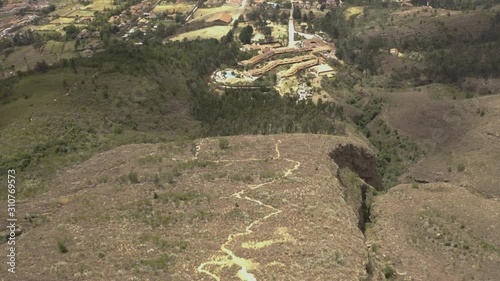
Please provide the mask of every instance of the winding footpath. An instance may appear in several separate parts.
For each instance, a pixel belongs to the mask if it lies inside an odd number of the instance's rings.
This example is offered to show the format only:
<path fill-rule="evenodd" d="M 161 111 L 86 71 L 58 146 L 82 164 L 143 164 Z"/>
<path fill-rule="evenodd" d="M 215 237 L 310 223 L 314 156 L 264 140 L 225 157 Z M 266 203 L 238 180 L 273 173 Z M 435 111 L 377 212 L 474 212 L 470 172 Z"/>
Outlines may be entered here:
<path fill-rule="evenodd" d="M 201 263 L 197 269 L 198 272 L 209 276 L 218 281 L 220 281 L 220 277 L 213 272 L 207 269 L 207 266 L 215 266 L 220 270 L 226 267 L 229 268 L 236 265 L 239 269 L 237 275 L 241 280 L 252 281 L 257 280 L 255 276 L 250 272 L 255 268 L 253 264 L 250 260 L 237 256 L 233 251 L 229 249 L 229 245 L 237 238 L 251 234 L 253 232 L 253 228 L 262 222 L 281 213 L 281 210 L 270 205 L 266 204 L 261 201 L 245 195 L 246 191 L 258 189 L 263 186 L 274 184 L 278 179 L 274 179 L 271 181 L 255 185 L 245 185 L 249 189 L 244 189 L 231 195 L 227 198 L 235 198 L 249 201 L 259 206 L 269 209 L 269 213 L 266 215 L 255 220 L 246 226 L 245 231 L 230 234 L 224 243 L 220 246 L 220 250 L 227 256 L 211 258 L 211 260 Z M 292 168 L 283 171 L 282 179 L 289 176 L 300 167 L 301 162 L 285 158 L 281 158 L 279 147 L 281 140 L 278 140 L 275 145 L 276 156 L 270 159 L 275 160 L 283 160 L 295 164 Z M 260 161 L 264 159 L 252 159 L 224 160 L 217 160 L 212 162 L 235 162 Z M 196 146 L 195 159 L 197 159 L 200 150 L 202 142 Z"/>

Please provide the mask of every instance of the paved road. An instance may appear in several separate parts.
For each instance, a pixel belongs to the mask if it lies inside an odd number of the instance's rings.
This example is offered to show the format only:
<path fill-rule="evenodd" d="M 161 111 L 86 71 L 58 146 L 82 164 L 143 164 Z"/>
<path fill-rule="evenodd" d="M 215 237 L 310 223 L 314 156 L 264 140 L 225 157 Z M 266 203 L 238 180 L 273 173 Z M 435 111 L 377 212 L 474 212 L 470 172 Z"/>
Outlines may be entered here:
<path fill-rule="evenodd" d="M 293 16 L 293 2 L 290 10 L 289 27 L 288 37 L 289 37 L 288 47 L 293 48 L 297 47 L 296 46 L 297 41 L 294 40 L 294 36 L 295 32 Z"/>
<path fill-rule="evenodd" d="M 246 8 L 247 2 L 249 0 L 243 0 L 239 9 L 238 14 L 234 19 L 235 20 L 239 18 L 239 16 L 241 16 L 244 12 Z"/>

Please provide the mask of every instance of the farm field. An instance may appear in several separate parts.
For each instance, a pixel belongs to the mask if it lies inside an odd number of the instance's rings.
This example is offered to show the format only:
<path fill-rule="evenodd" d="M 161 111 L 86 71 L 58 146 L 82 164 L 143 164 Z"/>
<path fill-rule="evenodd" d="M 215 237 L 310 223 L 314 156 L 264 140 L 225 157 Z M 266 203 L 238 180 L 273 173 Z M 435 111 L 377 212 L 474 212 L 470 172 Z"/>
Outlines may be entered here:
<path fill-rule="evenodd" d="M 84 17 L 94 17 L 94 15 L 95 11 L 91 10 L 86 10 L 80 9 L 82 10 L 75 10 L 72 12 L 66 15 L 68 17 L 77 17 L 75 16 Z"/>
<path fill-rule="evenodd" d="M 78 4 L 78 0 L 49 0 L 49 3 L 52 4 L 56 5 L 57 7 L 67 5 L 76 5 Z"/>
<path fill-rule="evenodd" d="M 233 10 L 238 9 L 237 7 L 233 5 L 228 5 L 226 4 L 219 7 L 209 8 L 201 8 L 196 11 L 194 15 L 196 19 L 197 18 L 200 17 L 204 15 L 214 14 L 217 13 L 229 11 Z"/>
<path fill-rule="evenodd" d="M 58 25 L 52 24 L 48 24 L 46 25 L 34 26 L 32 25 L 26 26 L 25 29 L 31 29 L 37 31 L 56 31 L 63 32 L 63 28 L 70 24 L 62 24 Z M 87 26 L 83 24 L 75 24 L 76 27 L 83 28 Z"/>
<path fill-rule="evenodd" d="M 235 18 L 239 15 L 240 9 L 239 11 L 239 7 L 232 5 L 223 5 L 223 6 L 212 8 L 201 8 L 196 11 L 192 20 L 192 21 L 196 21 L 201 20 L 209 21 L 221 14 L 226 12 L 232 15 L 233 18 Z"/>
<path fill-rule="evenodd" d="M 183 13 L 188 12 L 195 6 L 192 4 L 184 4 L 186 3 L 178 4 L 166 4 L 163 2 L 155 7 L 153 11 L 156 13 L 166 12 L 170 14 L 179 12 Z"/>
<path fill-rule="evenodd" d="M 84 7 L 86 8 L 90 8 L 95 11 L 101 11 L 105 9 L 110 9 L 116 6 L 114 5 L 112 0 L 92 0 L 93 3 L 87 6 Z"/>
<path fill-rule="evenodd" d="M 5 68 L 11 65 L 16 66 L 14 71 L 26 71 L 28 68 L 33 69 L 37 62 L 46 61 L 50 65 L 63 58 L 70 58 L 75 55 L 73 51 L 74 47 L 74 41 L 66 42 L 62 42 L 48 41 L 42 51 L 35 50 L 32 46 L 27 46 L 19 47 L 7 57 L 3 56 L 2 55 L 0 65 Z"/>
<path fill-rule="evenodd" d="M 72 23 L 75 19 L 73 18 L 69 18 L 61 17 L 59 18 L 58 18 L 50 22 L 50 24 L 68 24 Z"/>
<path fill-rule="evenodd" d="M 176 36 L 169 39 L 170 41 L 174 41 L 178 40 L 182 41 L 185 37 L 188 40 L 194 40 L 198 38 L 198 37 L 201 39 L 214 38 L 218 39 L 227 34 L 231 28 L 230 26 L 212 26 L 214 27 L 210 27 L 198 30 L 185 33 Z"/>
<path fill-rule="evenodd" d="M 75 7 L 77 6 L 63 6 L 65 7 L 58 8 L 53 12 L 49 15 L 56 15 L 60 17 L 64 17 L 68 16 L 72 13 L 79 10 Z"/>

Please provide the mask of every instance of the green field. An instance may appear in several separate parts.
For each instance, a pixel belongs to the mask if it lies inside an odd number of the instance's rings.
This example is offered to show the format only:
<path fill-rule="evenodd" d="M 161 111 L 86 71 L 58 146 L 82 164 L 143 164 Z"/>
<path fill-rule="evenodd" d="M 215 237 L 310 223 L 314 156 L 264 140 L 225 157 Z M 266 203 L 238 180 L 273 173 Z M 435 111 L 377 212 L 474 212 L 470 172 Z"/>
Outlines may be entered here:
<path fill-rule="evenodd" d="M 73 18 L 69 18 L 62 17 L 58 18 L 50 22 L 50 24 L 56 24 L 54 25 L 61 24 L 68 24 L 72 23 L 75 19 Z"/>
<path fill-rule="evenodd" d="M 56 15 L 60 17 L 63 17 L 68 16 L 75 11 L 75 10 L 74 6 L 64 6 L 66 7 L 56 8 L 56 10 L 50 15 Z"/>
<path fill-rule="evenodd" d="M 49 65 L 54 63 L 63 58 L 70 58 L 75 56 L 74 49 L 74 41 L 66 42 L 62 42 L 48 41 L 42 51 L 35 50 L 32 46 L 17 47 L 15 51 L 6 57 L 2 56 L 2 60 L 0 64 L 3 68 L 13 65 L 15 66 L 14 71 L 26 71 L 28 68 L 33 69 L 37 62 L 46 61 Z"/>
<path fill-rule="evenodd" d="M 101 11 L 105 9 L 110 9 L 115 7 L 112 3 L 114 2 L 111 0 L 93 0 L 93 3 L 87 6 L 84 7 L 86 8 L 90 8 L 95 11 Z"/>
<path fill-rule="evenodd" d="M 72 5 L 79 5 L 78 2 L 78 0 L 49 0 L 49 3 L 52 4 L 56 5 L 56 7 L 59 7 L 65 5 L 71 6 Z"/>
<path fill-rule="evenodd" d="M 77 17 L 75 16 L 84 17 L 94 17 L 94 15 L 95 11 L 91 10 L 77 10 L 70 13 L 65 16 Z"/>
<path fill-rule="evenodd" d="M 175 41 L 177 40 L 181 41 L 185 38 L 188 40 L 194 40 L 198 38 L 202 39 L 213 38 L 219 39 L 220 38 L 228 33 L 231 28 L 230 26 L 213 26 L 215 27 L 211 27 L 198 30 L 185 33 L 176 36 L 169 39 L 171 41 Z"/>
<path fill-rule="evenodd" d="M 40 31 L 57 31 L 61 32 L 64 27 L 64 25 L 61 25 L 57 26 L 52 24 L 48 24 L 46 25 L 32 26 L 27 26 L 33 30 Z"/>
<path fill-rule="evenodd" d="M 196 19 L 197 18 L 203 16 L 204 16 L 217 13 L 229 11 L 238 10 L 238 7 L 231 5 L 223 5 L 219 7 L 209 8 L 201 8 L 196 11 L 194 15 Z"/>
<path fill-rule="evenodd" d="M 165 5 L 161 4 L 163 5 L 157 5 L 154 9 L 153 11 L 156 13 L 166 12 L 170 14 L 175 13 L 183 13 L 191 11 L 193 9 L 194 5 L 190 4 L 169 4 Z"/>

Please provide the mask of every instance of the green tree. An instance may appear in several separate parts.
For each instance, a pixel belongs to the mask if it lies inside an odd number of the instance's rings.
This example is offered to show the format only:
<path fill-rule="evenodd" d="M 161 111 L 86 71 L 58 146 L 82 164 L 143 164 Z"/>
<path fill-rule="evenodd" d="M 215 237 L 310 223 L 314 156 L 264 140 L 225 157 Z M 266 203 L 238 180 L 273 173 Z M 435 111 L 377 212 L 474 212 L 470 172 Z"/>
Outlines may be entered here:
<path fill-rule="evenodd" d="M 79 32 L 79 29 L 73 24 L 71 24 L 66 27 L 63 28 L 63 29 L 66 33 L 66 38 L 71 39 L 75 39 Z"/>
<path fill-rule="evenodd" d="M 242 29 L 239 35 L 239 37 L 240 41 L 244 44 L 250 44 L 253 32 L 253 28 L 249 25 L 248 25 Z"/>
<path fill-rule="evenodd" d="M 271 35 L 272 33 L 272 28 L 268 26 L 264 26 L 262 29 L 262 33 L 265 35 Z"/>
<path fill-rule="evenodd" d="M 184 15 L 180 13 L 179 13 L 177 14 L 176 14 L 175 18 L 175 22 L 179 24 L 184 24 L 186 19 Z"/>
<path fill-rule="evenodd" d="M 304 13 L 302 19 L 303 22 L 308 22 L 309 21 L 308 17 L 306 13 Z"/>
<path fill-rule="evenodd" d="M 294 7 L 293 12 L 292 17 L 293 15 L 293 19 L 298 20 L 302 19 L 301 18 L 301 11 L 299 7 L 295 6 Z"/>
<path fill-rule="evenodd" d="M 34 71 L 37 73 L 44 73 L 48 71 L 49 70 L 49 66 L 44 59 L 42 62 L 37 62 L 35 66 Z"/>
<path fill-rule="evenodd" d="M 310 10 L 308 14 L 308 18 L 310 22 L 311 21 L 312 22 L 315 18 L 315 16 L 312 10 Z"/>

